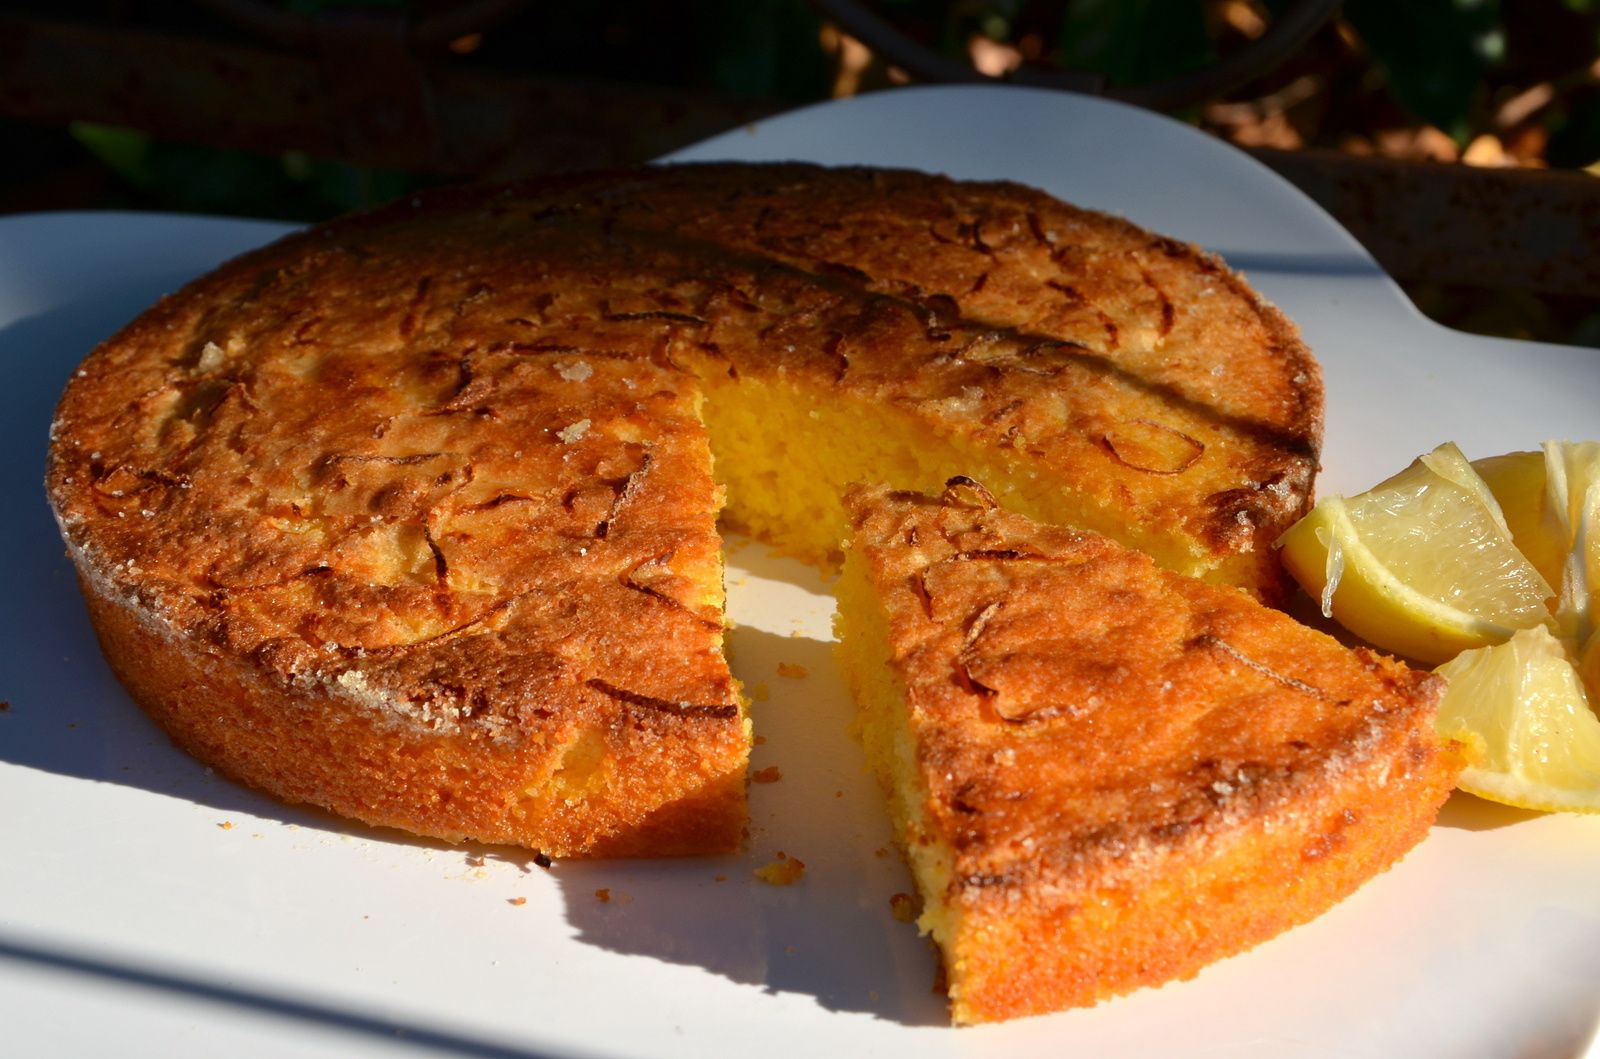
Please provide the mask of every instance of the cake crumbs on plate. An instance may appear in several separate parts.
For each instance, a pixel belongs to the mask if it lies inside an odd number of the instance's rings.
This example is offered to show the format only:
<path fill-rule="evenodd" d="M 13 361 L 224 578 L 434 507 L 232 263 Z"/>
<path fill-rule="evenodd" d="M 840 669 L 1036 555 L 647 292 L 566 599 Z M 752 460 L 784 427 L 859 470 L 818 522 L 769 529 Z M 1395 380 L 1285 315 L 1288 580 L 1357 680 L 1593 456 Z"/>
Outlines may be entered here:
<path fill-rule="evenodd" d="M 777 851 L 775 861 L 753 871 L 757 878 L 770 885 L 779 886 L 792 885 L 800 880 L 806 869 L 805 863 L 798 858 L 789 856 L 782 851 Z"/>
<path fill-rule="evenodd" d="M 918 916 L 917 901 L 915 897 L 908 893 L 898 892 L 890 896 L 889 902 L 893 916 L 898 922 L 909 923 L 914 922 Z"/>
<path fill-rule="evenodd" d="M 774 765 L 752 771 L 750 777 L 752 782 L 762 784 L 768 784 L 776 782 L 782 779 L 782 773 L 779 766 Z"/>
<path fill-rule="evenodd" d="M 599 888 L 594 891 L 594 896 L 600 903 L 609 903 L 611 900 L 611 893 L 609 888 Z"/>
<path fill-rule="evenodd" d="M 234 826 L 231 821 L 222 821 L 216 825 L 219 829 L 226 830 L 231 830 Z"/>
<path fill-rule="evenodd" d="M 751 700 L 757 702 L 767 701 L 770 696 L 770 686 L 764 682 L 760 682 L 749 686 L 748 691 Z"/>
<path fill-rule="evenodd" d="M 791 679 L 803 679 L 809 675 L 809 670 L 803 665 L 797 663 L 779 662 L 777 668 L 778 675 Z"/>
<path fill-rule="evenodd" d="M 527 900 L 525 896 L 518 896 L 510 899 L 509 898 L 507 903 L 516 907 L 520 907 L 526 904 Z"/>

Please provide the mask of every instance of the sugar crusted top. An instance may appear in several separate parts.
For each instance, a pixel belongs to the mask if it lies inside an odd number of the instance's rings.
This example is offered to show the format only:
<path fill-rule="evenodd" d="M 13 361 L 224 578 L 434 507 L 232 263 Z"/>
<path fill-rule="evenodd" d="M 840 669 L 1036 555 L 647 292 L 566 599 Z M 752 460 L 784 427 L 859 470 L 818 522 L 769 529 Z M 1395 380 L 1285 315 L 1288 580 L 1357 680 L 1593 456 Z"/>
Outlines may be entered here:
<path fill-rule="evenodd" d="M 1441 681 L 1370 652 L 1352 651 L 1239 594 L 1159 570 L 1147 558 L 1098 536 L 1038 524 L 1000 510 L 978 484 L 959 480 L 940 498 L 862 487 L 849 496 L 855 539 L 885 597 L 893 666 L 904 684 L 928 797 L 924 818 L 953 851 L 955 897 L 968 901 L 1010 901 L 1143 874 L 1147 860 L 1179 846 L 1224 842 L 1231 833 L 1300 812 L 1327 790 L 1350 784 L 1384 785 L 1394 772 L 1427 768 L 1439 746 L 1430 724 Z"/>

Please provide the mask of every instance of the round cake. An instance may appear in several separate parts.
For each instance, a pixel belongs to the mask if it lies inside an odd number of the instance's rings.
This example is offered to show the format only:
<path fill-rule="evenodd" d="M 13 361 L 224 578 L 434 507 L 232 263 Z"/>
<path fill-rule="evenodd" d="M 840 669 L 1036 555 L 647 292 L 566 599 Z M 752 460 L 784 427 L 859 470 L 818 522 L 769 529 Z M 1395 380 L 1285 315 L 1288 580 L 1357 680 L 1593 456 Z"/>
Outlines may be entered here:
<path fill-rule="evenodd" d="M 719 517 L 811 562 L 832 563 L 848 528 L 840 496 L 852 480 L 928 490 L 956 474 L 980 478 L 1013 511 L 1107 534 L 1174 570 L 1278 601 L 1286 584 L 1269 545 L 1308 507 L 1322 423 L 1319 371 L 1289 322 L 1204 252 L 1015 185 L 962 183 L 916 173 L 787 165 L 672 166 L 503 187 L 445 190 L 300 233 L 234 261 L 167 298 L 93 352 L 66 388 L 54 427 L 47 486 L 108 659 L 137 701 L 183 746 L 210 765 L 276 796 L 434 837 L 516 843 L 567 857 L 727 851 L 741 841 L 749 723 L 723 657 Z"/>

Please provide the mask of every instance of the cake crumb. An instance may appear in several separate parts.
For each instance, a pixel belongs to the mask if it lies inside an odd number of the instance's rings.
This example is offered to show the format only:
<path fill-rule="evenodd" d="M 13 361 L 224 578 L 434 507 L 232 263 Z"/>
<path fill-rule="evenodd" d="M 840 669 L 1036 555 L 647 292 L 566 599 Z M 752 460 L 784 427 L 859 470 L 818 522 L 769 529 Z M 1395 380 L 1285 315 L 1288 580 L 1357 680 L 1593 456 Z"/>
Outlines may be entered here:
<path fill-rule="evenodd" d="M 791 885 L 799 881 L 803 875 L 806 867 L 803 861 L 779 851 L 774 861 L 753 871 L 757 878 L 770 885 L 785 886 Z"/>
<path fill-rule="evenodd" d="M 883 847 L 879 847 L 874 850 L 874 857 L 881 859 L 886 858 L 888 854 L 887 850 Z"/>
<path fill-rule="evenodd" d="M 770 766 L 753 771 L 750 776 L 752 782 L 762 784 L 768 784 L 776 782 L 782 779 L 781 769 L 777 766 Z"/>
<path fill-rule="evenodd" d="M 842 789 L 835 791 L 835 798 L 843 798 L 845 793 Z"/>
<path fill-rule="evenodd" d="M 0 713 L 8 712 L 11 708 L 11 703 L 6 700 L 0 700 Z"/>
<path fill-rule="evenodd" d="M 525 905 L 527 900 L 525 896 L 518 896 L 508 900 L 508 904 L 518 907 Z"/>
<path fill-rule="evenodd" d="M 609 903 L 611 900 L 611 894 L 609 888 L 599 888 L 594 891 L 595 898 L 602 903 Z"/>
<path fill-rule="evenodd" d="M 793 945 L 786 945 L 784 950 L 787 955 L 794 955 L 798 953 L 798 948 Z"/>
<path fill-rule="evenodd" d="M 808 669 L 803 665 L 795 663 L 779 662 L 777 668 L 778 675 L 791 679 L 803 679 L 809 675 Z"/>
<path fill-rule="evenodd" d="M 909 923 L 914 922 L 917 917 L 916 899 L 910 894 L 902 892 L 897 892 L 890 897 L 889 902 L 893 916 L 898 922 Z"/>
<path fill-rule="evenodd" d="M 765 736 L 757 734 L 753 736 L 752 742 L 754 746 L 761 746 L 766 744 L 767 740 Z"/>
<path fill-rule="evenodd" d="M 592 424 L 590 419 L 583 418 L 557 432 L 557 436 L 562 442 L 570 444 L 578 441 L 588 432 Z"/>
<path fill-rule="evenodd" d="M 770 687 L 764 682 L 752 684 L 749 688 L 750 700 L 758 702 L 767 701 L 770 696 Z"/>
<path fill-rule="evenodd" d="M 217 824 L 217 828 L 224 830 L 231 830 L 234 826 L 231 821 L 224 821 Z"/>
<path fill-rule="evenodd" d="M 713 876 L 713 881 L 719 883 L 728 881 L 728 875 L 720 873 Z"/>

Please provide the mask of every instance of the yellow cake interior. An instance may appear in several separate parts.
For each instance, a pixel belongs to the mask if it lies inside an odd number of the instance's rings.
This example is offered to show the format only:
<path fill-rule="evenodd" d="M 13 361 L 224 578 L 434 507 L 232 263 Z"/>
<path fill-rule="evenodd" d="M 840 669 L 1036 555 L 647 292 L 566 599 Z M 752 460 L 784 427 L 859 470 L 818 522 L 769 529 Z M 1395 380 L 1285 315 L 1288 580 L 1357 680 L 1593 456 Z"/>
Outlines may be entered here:
<path fill-rule="evenodd" d="M 925 825 L 926 787 L 916 766 L 916 739 L 910 728 L 905 689 L 890 661 L 887 622 L 879 594 L 872 588 L 865 560 L 857 552 L 846 552 L 841 575 L 836 585 L 835 654 L 858 708 L 857 732 L 872 770 L 887 798 L 892 826 L 925 901 L 917 925 L 946 952 L 959 933 L 958 909 L 946 901 L 952 868 L 947 846 L 933 840 Z M 960 967 L 946 967 L 951 1004 L 959 1006 Z"/>
<path fill-rule="evenodd" d="M 958 438 L 930 435 L 925 422 L 888 404 L 871 404 L 840 390 L 817 391 L 796 383 L 745 376 L 732 380 L 718 362 L 699 365 L 706 398 L 702 410 L 715 460 L 714 476 L 728 494 L 724 517 L 730 525 L 760 538 L 780 551 L 826 569 L 837 568 L 848 525 L 840 498 L 851 482 L 882 482 L 895 487 L 937 493 L 951 476 L 964 475 L 983 481 L 1005 508 L 1046 523 L 1067 525 L 1102 533 L 1151 556 L 1158 564 L 1217 584 L 1252 584 L 1256 576 L 1250 555 L 1206 553 L 1192 538 L 1181 540 L 1155 534 L 1082 499 L 1056 477 L 1003 449 L 983 450 Z"/>

